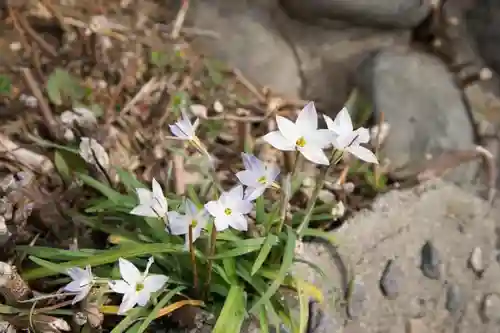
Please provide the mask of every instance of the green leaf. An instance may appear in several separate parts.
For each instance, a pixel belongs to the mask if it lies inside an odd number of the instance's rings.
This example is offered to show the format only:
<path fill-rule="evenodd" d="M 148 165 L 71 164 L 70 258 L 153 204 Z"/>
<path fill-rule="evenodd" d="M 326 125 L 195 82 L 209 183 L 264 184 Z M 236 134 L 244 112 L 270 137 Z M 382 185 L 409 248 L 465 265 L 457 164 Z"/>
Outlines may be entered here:
<path fill-rule="evenodd" d="M 134 174 L 124 169 L 119 167 L 115 167 L 115 169 L 119 177 L 121 182 L 126 188 L 129 193 L 135 193 L 136 188 L 147 188 L 147 186 L 138 180 L 137 179 Z"/>
<path fill-rule="evenodd" d="M 71 180 L 71 176 L 70 169 L 68 165 L 64 159 L 59 151 L 56 151 L 54 155 L 54 163 L 57 170 L 60 175 L 63 179 L 67 181 Z"/>
<path fill-rule="evenodd" d="M 329 232 L 325 232 L 320 230 L 308 228 L 304 230 L 303 236 L 317 237 L 318 238 L 323 239 L 327 241 L 331 244 L 335 246 L 338 245 L 335 238 L 334 234 Z"/>
<path fill-rule="evenodd" d="M 165 67 L 167 65 L 168 61 L 168 57 L 165 53 L 158 51 L 152 51 L 150 54 L 150 63 L 155 66 L 159 68 Z"/>
<path fill-rule="evenodd" d="M 16 250 L 25 252 L 27 254 L 35 255 L 39 258 L 49 259 L 54 260 L 71 260 L 77 258 L 87 258 L 103 251 L 100 250 L 92 249 L 69 250 L 53 248 L 49 247 L 20 245 L 16 246 Z"/>
<path fill-rule="evenodd" d="M 51 264 L 51 270 L 47 267 L 38 268 L 30 270 L 23 274 L 23 278 L 27 280 L 31 280 L 39 278 L 57 275 L 57 272 L 60 272 L 72 267 L 85 267 L 86 265 L 97 266 L 116 262 L 120 257 L 124 258 L 137 257 L 162 253 L 185 253 L 183 245 L 176 245 L 161 243 L 151 243 L 149 244 L 129 244 L 125 247 L 106 251 L 106 252 L 89 257 L 56 264 Z"/>
<path fill-rule="evenodd" d="M 57 149 L 54 154 L 54 163 L 59 173 L 64 180 L 70 181 L 72 177 L 72 172 L 78 172 L 82 173 L 86 171 L 86 164 L 84 160 L 77 154 L 61 149 Z"/>
<path fill-rule="evenodd" d="M 231 282 L 231 284 L 236 284 L 238 281 L 236 267 L 236 263 L 234 258 L 224 258 L 223 261 L 224 270 L 227 276 Z"/>
<path fill-rule="evenodd" d="M 76 78 L 72 76 L 69 72 L 61 68 L 57 68 L 54 72 L 51 73 L 48 79 L 46 86 L 47 93 L 50 99 L 54 104 L 59 105 L 63 104 L 63 98 L 69 98 L 71 102 L 78 101 L 85 97 L 87 92 L 84 87 L 82 87 Z"/>
<path fill-rule="evenodd" d="M 157 303 L 153 309 L 145 319 L 137 330 L 136 333 L 140 333 L 145 332 L 150 324 L 157 316 L 160 310 L 177 294 L 184 289 L 186 288 L 182 286 L 180 286 L 170 291 Z"/>
<path fill-rule="evenodd" d="M 0 75 L 0 94 L 7 95 L 9 95 L 11 92 L 12 85 L 11 84 L 11 80 L 9 77 L 2 75 Z"/>
<path fill-rule="evenodd" d="M 266 221 L 265 202 L 263 196 L 261 196 L 257 198 L 256 203 L 256 222 L 259 224 L 264 224 Z"/>
<path fill-rule="evenodd" d="M 233 333 L 241 332 L 242 325 L 245 317 L 245 304 L 246 294 L 241 286 L 237 285 L 232 285 L 221 312 L 212 333 Z"/>
<path fill-rule="evenodd" d="M 255 302 L 249 312 L 253 313 L 260 308 L 259 307 L 269 301 L 269 300 L 278 290 L 282 284 L 291 267 L 293 263 L 294 253 L 296 240 L 296 236 L 294 232 L 291 228 L 287 227 L 287 241 L 284 252 L 282 263 L 278 273 L 275 279 L 266 291 L 260 298 L 257 302 Z"/>
<path fill-rule="evenodd" d="M 261 333 L 269 333 L 269 322 L 267 314 L 267 311 L 265 306 L 261 306 L 261 308 L 259 312 L 259 317 L 260 329 Z"/>
<path fill-rule="evenodd" d="M 260 269 L 264 262 L 267 258 L 271 250 L 274 245 L 278 244 L 279 238 L 271 233 L 269 233 L 262 247 L 256 260 L 255 261 L 251 271 L 252 276 Z"/>
<path fill-rule="evenodd" d="M 58 265 L 44 260 L 33 256 L 30 256 L 29 259 L 46 269 L 50 270 L 56 273 L 60 273 L 64 274 L 66 270 Z"/>
<path fill-rule="evenodd" d="M 243 245 L 237 247 L 218 254 L 210 258 L 213 259 L 221 259 L 225 258 L 236 257 L 260 250 L 260 245 L 255 245 L 241 244 Z"/>
<path fill-rule="evenodd" d="M 123 332 L 131 325 L 137 320 L 143 311 L 142 307 L 131 308 L 127 313 L 127 315 L 116 327 L 115 326 L 111 332 L 112 333 L 121 333 Z"/>
<path fill-rule="evenodd" d="M 127 196 L 125 196 L 110 187 L 87 175 L 80 173 L 76 173 L 79 179 L 80 179 L 87 185 L 93 188 L 98 191 L 105 196 L 115 204 L 121 203 L 122 205 L 126 203 L 133 205 L 132 201 L 133 199 Z"/>

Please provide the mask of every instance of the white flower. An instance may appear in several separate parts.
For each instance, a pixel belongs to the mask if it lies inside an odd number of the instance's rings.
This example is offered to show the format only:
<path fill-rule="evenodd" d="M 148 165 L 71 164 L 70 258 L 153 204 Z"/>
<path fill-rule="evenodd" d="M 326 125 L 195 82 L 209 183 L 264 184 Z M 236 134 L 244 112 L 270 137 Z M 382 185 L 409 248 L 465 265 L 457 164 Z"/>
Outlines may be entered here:
<path fill-rule="evenodd" d="M 330 144 L 332 140 L 332 134 L 328 130 L 322 129 L 318 129 L 318 124 L 317 113 L 313 102 L 309 102 L 300 112 L 295 123 L 281 116 L 277 116 L 276 119 L 279 130 L 268 133 L 262 138 L 267 142 L 277 149 L 284 151 L 290 151 L 297 150 L 307 159 L 312 162 L 319 164 L 328 165 L 329 161 L 322 149 L 327 148 Z"/>
<path fill-rule="evenodd" d="M 164 286 L 168 279 L 168 276 L 153 274 L 149 274 L 149 270 L 153 262 L 153 256 L 148 261 L 146 268 L 142 275 L 135 265 L 126 259 L 119 258 L 119 269 L 122 280 L 116 280 L 109 282 L 109 286 L 114 292 L 124 294 L 123 298 L 119 308 L 118 314 L 123 314 L 134 307 L 137 303 L 140 306 L 145 306 L 149 301 L 151 293 L 158 291 Z"/>
<path fill-rule="evenodd" d="M 88 264 L 84 270 L 78 267 L 74 267 L 67 270 L 67 274 L 71 277 L 73 281 L 67 284 L 63 289 L 63 290 L 74 293 L 78 293 L 73 300 L 71 304 L 75 304 L 85 298 L 91 290 L 94 280 L 91 270 L 90 264 L 89 266 Z"/>
<path fill-rule="evenodd" d="M 337 115 L 334 120 L 324 114 L 324 118 L 327 124 L 329 130 L 333 132 L 335 136 L 333 140 L 333 144 L 335 148 L 342 151 L 346 151 L 367 162 L 378 164 L 376 156 L 368 149 L 360 145 L 369 141 L 370 137 L 368 129 L 361 127 L 353 131 L 353 125 L 348 110 L 344 107 Z"/>
<path fill-rule="evenodd" d="M 272 165 L 269 166 L 264 163 L 253 155 L 242 153 L 243 164 L 244 164 L 246 170 L 236 173 L 236 176 L 243 185 L 247 186 L 244 198 L 251 201 L 256 199 L 264 193 L 265 189 L 273 185 L 273 183 L 280 172 L 276 166 Z"/>
<path fill-rule="evenodd" d="M 164 218 L 167 212 L 168 208 L 167 200 L 164 195 L 163 191 L 160 184 L 153 177 L 152 186 L 152 191 L 142 188 L 136 188 L 136 192 L 139 200 L 139 204 L 131 211 L 130 210 L 130 214 L 147 217 L 155 217 Z"/>
<path fill-rule="evenodd" d="M 184 210 L 185 214 L 183 215 L 177 212 L 173 211 L 167 213 L 169 223 L 168 225 L 170 232 L 174 235 L 185 235 L 185 246 L 187 250 L 189 247 L 189 226 L 191 225 L 192 229 L 193 243 L 201 234 L 202 229 L 206 227 L 208 216 L 207 211 L 204 209 L 199 210 L 194 203 L 190 199 L 186 199 L 184 206 Z"/>
<path fill-rule="evenodd" d="M 88 163 L 93 165 L 97 165 L 97 161 L 105 170 L 109 167 L 109 157 L 106 151 L 103 146 L 98 143 L 95 139 L 86 137 L 82 137 L 79 147 L 79 153 L 82 158 Z"/>
<path fill-rule="evenodd" d="M 243 216 L 252 210 L 252 204 L 250 201 L 243 199 L 243 187 L 239 185 L 234 187 L 229 191 L 223 192 L 220 196 L 218 200 L 209 202 L 204 206 L 210 214 L 215 218 L 214 223 L 217 231 L 222 231 L 226 229 L 230 226 L 241 231 L 246 231 L 248 227 L 246 218 Z"/>
<path fill-rule="evenodd" d="M 177 137 L 184 140 L 195 140 L 196 138 L 195 132 L 199 124 L 199 119 L 197 118 L 193 125 L 185 111 L 181 111 L 182 115 L 181 119 L 180 119 L 175 123 L 173 125 L 169 125 L 171 132 Z"/>

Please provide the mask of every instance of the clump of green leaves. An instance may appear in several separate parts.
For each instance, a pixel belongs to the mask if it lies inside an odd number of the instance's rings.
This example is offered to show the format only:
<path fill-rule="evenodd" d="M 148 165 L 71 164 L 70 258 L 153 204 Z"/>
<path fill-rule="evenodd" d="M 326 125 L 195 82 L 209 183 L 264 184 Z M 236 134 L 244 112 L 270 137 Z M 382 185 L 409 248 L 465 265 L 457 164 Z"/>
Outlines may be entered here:
<path fill-rule="evenodd" d="M 81 101 L 89 95 L 90 91 L 81 85 L 78 79 L 73 76 L 67 71 L 58 67 L 50 75 L 46 84 L 46 91 L 51 102 L 57 105 L 62 105 L 65 101 L 69 101 L 72 104 Z"/>

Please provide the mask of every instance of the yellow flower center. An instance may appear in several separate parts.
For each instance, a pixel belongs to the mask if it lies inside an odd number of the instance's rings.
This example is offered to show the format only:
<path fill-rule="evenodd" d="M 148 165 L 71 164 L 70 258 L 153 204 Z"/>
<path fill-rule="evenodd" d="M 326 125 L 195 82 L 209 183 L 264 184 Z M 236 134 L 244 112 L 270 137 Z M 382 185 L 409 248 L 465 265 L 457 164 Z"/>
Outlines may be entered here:
<path fill-rule="evenodd" d="M 265 176 L 261 176 L 257 181 L 261 184 L 266 184 L 267 180 L 267 178 Z"/>
<path fill-rule="evenodd" d="M 144 288 L 144 284 L 142 283 L 137 283 L 136 286 L 136 292 L 139 292 L 143 290 Z"/>
<path fill-rule="evenodd" d="M 304 147 L 306 143 L 306 141 L 304 137 L 300 137 L 300 138 L 296 140 L 296 145 L 300 147 Z"/>
<path fill-rule="evenodd" d="M 225 208 L 224 213 L 229 216 L 230 215 L 232 214 L 232 210 L 229 208 Z"/>
<path fill-rule="evenodd" d="M 194 229 L 196 227 L 198 223 L 196 219 L 194 219 L 191 221 L 191 225 Z"/>

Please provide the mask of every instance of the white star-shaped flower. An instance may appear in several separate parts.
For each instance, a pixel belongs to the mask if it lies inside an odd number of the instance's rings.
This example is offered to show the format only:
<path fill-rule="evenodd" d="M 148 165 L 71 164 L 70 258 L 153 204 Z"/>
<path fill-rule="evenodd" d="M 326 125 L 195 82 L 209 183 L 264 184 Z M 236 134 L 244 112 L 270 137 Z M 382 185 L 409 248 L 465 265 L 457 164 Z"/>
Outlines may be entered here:
<path fill-rule="evenodd" d="M 275 165 L 267 165 L 253 155 L 244 153 L 242 153 L 242 159 L 246 170 L 236 173 L 236 176 L 242 184 L 246 186 L 244 199 L 252 201 L 261 196 L 268 187 L 272 186 L 277 176 L 279 175 L 280 171 Z"/>
<path fill-rule="evenodd" d="M 72 303 L 73 305 L 82 300 L 87 296 L 91 289 L 94 282 L 94 278 L 92 274 L 90 265 L 87 265 L 85 269 L 75 267 L 68 269 L 66 273 L 70 276 L 73 281 L 67 284 L 63 289 L 63 290 L 74 293 L 78 293 L 73 300 Z"/>
<path fill-rule="evenodd" d="M 247 221 L 244 215 L 248 214 L 252 209 L 252 204 L 250 201 L 243 199 L 243 186 L 239 185 L 234 187 L 229 191 L 223 192 L 220 196 L 218 200 L 209 202 L 205 204 L 206 210 L 215 218 L 214 223 L 217 231 L 222 231 L 226 229 L 230 226 L 241 231 L 246 231 L 248 227 Z"/>
<path fill-rule="evenodd" d="M 119 258 L 119 269 L 122 280 L 116 280 L 109 282 L 109 286 L 114 292 L 123 294 L 123 298 L 119 308 L 118 314 L 123 314 L 134 307 L 137 303 L 140 306 L 145 306 L 149 301 L 151 293 L 155 292 L 161 289 L 169 279 L 166 275 L 149 274 L 149 270 L 153 262 L 153 256 L 148 261 L 146 269 L 142 274 L 133 263 L 123 258 Z"/>
<path fill-rule="evenodd" d="M 335 136 L 332 142 L 334 147 L 339 150 L 348 152 L 360 159 L 367 162 L 378 164 L 378 161 L 374 153 L 360 144 L 368 143 L 370 136 L 368 129 L 361 127 L 355 130 L 354 130 L 350 115 L 346 107 L 344 107 L 337 115 L 333 121 L 329 116 L 323 115 L 329 130 L 333 132 Z"/>
<path fill-rule="evenodd" d="M 279 116 L 276 117 L 277 125 L 279 130 L 268 133 L 262 138 L 267 142 L 277 149 L 284 151 L 291 151 L 298 150 L 305 158 L 314 163 L 319 164 L 328 165 L 329 161 L 323 150 L 331 145 L 332 137 L 331 132 L 325 129 L 318 129 L 318 124 L 317 113 L 313 102 L 309 102 L 300 112 L 295 123 L 286 118 Z"/>
<path fill-rule="evenodd" d="M 160 184 L 153 178 L 152 185 L 152 191 L 142 188 L 136 188 L 136 192 L 139 200 L 139 204 L 135 208 L 130 211 L 130 214 L 147 217 L 155 217 L 164 218 L 167 212 L 168 208 L 167 200 L 164 195 L 163 191 Z"/>
<path fill-rule="evenodd" d="M 169 125 L 171 131 L 174 135 L 180 139 L 185 140 L 189 140 L 191 141 L 196 139 L 196 135 L 195 133 L 197 128 L 199 124 L 199 119 L 197 118 L 193 124 L 184 110 L 181 111 L 182 116 L 177 122 L 172 125 Z"/>
<path fill-rule="evenodd" d="M 184 210 L 185 214 L 183 215 L 177 212 L 173 211 L 167 213 L 169 224 L 169 231 L 174 235 L 185 235 L 185 246 L 187 250 L 189 247 L 189 226 L 191 225 L 192 229 L 193 243 L 201 234 L 202 229 L 206 227 L 208 216 L 206 209 L 198 209 L 194 203 L 190 200 L 186 199 L 184 206 Z"/>

